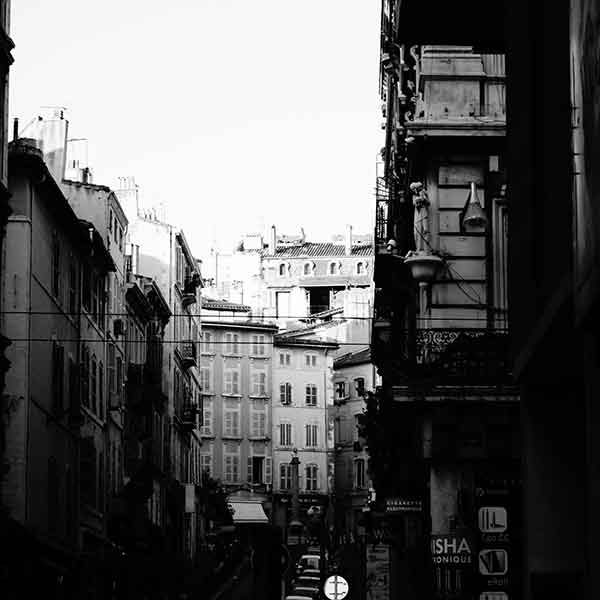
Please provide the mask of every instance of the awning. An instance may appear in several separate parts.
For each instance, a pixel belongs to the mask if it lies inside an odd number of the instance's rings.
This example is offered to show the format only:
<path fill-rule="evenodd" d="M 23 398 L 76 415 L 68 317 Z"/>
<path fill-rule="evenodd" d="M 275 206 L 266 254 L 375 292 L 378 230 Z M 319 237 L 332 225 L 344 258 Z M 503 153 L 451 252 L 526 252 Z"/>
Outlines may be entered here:
<path fill-rule="evenodd" d="M 235 524 L 268 524 L 269 521 L 264 511 L 261 503 L 257 502 L 230 502 L 230 505 L 233 512 L 232 517 Z"/>

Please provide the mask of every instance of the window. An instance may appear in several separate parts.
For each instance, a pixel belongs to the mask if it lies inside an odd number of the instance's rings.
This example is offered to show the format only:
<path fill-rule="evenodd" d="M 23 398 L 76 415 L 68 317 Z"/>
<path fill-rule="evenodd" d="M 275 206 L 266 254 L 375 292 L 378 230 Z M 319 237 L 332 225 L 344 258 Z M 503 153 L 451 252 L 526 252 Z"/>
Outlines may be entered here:
<path fill-rule="evenodd" d="M 279 428 L 279 442 L 280 446 L 292 446 L 292 427 L 291 423 L 280 423 Z"/>
<path fill-rule="evenodd" d="M 74 319 L 77 314 L 77 270 L 75 262 L 71 262 L 69 270 L 69 286 L 68 311 Z"/>
<path fill-rule="evenodd" d="M 280 490 L 291 490 L 292 484 L 292 468 L 290 464 L 282 463 L 280 466 Z"/>
<path fill-rule="evenodd" d="M 336 387 L 336 398 L 341 399 L 345 399 L 346 397 L 346 382 L 344 381 L 339 381 L 335 383 Z"/>
<path fill-rule="evenodd" d="M 60 277 L 61 273 L 60 256 L 60 244 L 58 235 L 55 231 L 52 237 L 51 272 L 51 293 L 55 298 L 60 299 Z"/>
<path fill-rule="evenodd" d="M 332 275 L 338 275 L 339 271 L 339 267 L 338 263 L 332 262 L 329 265 L 329 274 Z"/>
<path fill-rule="evenodd" d="M 251 415 L 251 437 L 265 437 L 267 432 L 267 415 L 264 403 L 258 406 L 256 404 L 253 408 Z"/>
<path fill-rule="evenodd" d="M 318 465 L 311 464 L 306 466 L 306 491 L 316 491 L 318 488 Z"/>
<path fill-rule="evenodd" d="M 98 365 L 98 401 L 99 417 L 104 420 L 105 418 L 105 409 L 104 386 L 104 370 L 103 363 L 100 361 Z"/>
<path fill-rule="evenodd" d="M 238 370 L 233 368 L 225 368 L 224 373 L 224 394 L 240 394 L 240 385 L 239 380 L 240 378 L 240 374 Z"/>
<path fill-rule="evenodd" d="M 312 273 L 312 264 L 310 263 L 305 263 L 303 267 L 303 272 L 304 276 L 310 276 Z"/>
<path fill-rule="evenodd" d="M 97 414 L 97 363 L 95 355 L 93 355 L 91 361 L 91 366 L 90 389 L 90 407 L 93 412 Z"/>
<path fill-rule="evenodd" d="M 282 405 L 290 405 L 292 402 L 292 387 L 291 383 L 281 383 L 280 386 L 280 401 Z"/>
<path fill-rule="evenodd" d="M 365 392 L 365 379 L 361 377 L 354 379 L 356 394 L 360 397 L 364 396 Z"/>
<path fill-rule="evenodd" d="M 59 345 L 55 340 L 52 346 L 52 408 L 55 414 L 61 413 L 63 409 L 64 379 L 64 347 Z"/>
<path fill-rule="evenodd" d="M 201 352 L 208 353 L 213 353 L 213 333 L 205 331 L 202 333 Z"/>
<path fill-rule="evenodd" d="M 305 365 L 308 367 L 316 367 L 317 361 L 317 356 L 314 354 L 306 354 L 305 357 Z"/>
<path fill-rule="evenodd" d="M 225 337 L 226 347 L 226 353 L 231 354 L 239 354 L 239 334 L 226 333 Z"/>
<path fill-rule="evenodd" d="M 353 439 L 354 443 L 359 441 L 359 437 L 360 417 L 362 415 L 357 414 L 355 415 L 354 416 L 354 422 Z"/>
<path fill-rule="evenodd" d="M 240 413 L 239 409 L 229 409 L 225 408 L 223 413 L 224 417 L 224 428 L 223 435 L 227 437 L 240 437 Z"/>
<path fill-rule="evenodd" d="M 365 272 L 365 267 L 364 263 L 360 262 L 359 261 L 356 265 L 356 274 L 359 275 L 363 275 Z"/>
<path fill-rule="evenodd" d="M 312 384 L 306 385 L 306 396 L 305 398 L 307 406 L 317 406 L 317 386 Z"/>
<path fill-rule="evenodd" d="M 122 359 L 119 355 L 116 359 L 116 390 L 115 390 L 119 405 L 120 404 L 123 385 L 123 363 Z"/>
<path fill-rule="evenodd" d="M 47 505 L 48 525 L 49 532 L 55 533 L 59 522 L 59 474 L 57 462 L 55 458 L 51 456 L 47 461 L 47 497 L 46 501 Z"/>
<path fill-rule="evenodd" d="M 265 335 L 252 335 L 252 352 L 254 355 L 263 356 L 265 355 Z"/>
<path fill-rule="evenodd" d="M 205 400 L 203 404 L 203 423 L 201 429 L 201 435 L 209 436 L 213 436 L 212 417 L 212 402 Z"/>
<path fill-rule="evenodd" d="M 201 454 L 200 459 L 201 469 L 202 473 L 206 473 L 210 476 L 212 472 L 212 454 Z"/>
<path fill-rule="evenodd" d="M 240 475 L 239 469 L 240 465 L 240 457 L 236 454 L 224 454 L 224 479 L 226 483 L 238 483 Z"/>
<path fill-rule="evenodd" d="M 281 263 L 279 266 L 279 276 L 284 277 L 286 276 L 286 269 L 287 271 L 286 265 L 285 263 Z"/>
<path fill-rule="evenodd" d="M 318 425 L 314 424 L 307 424 L 305 428 L 306 434 L 306 447 L 317 447 L 317 437 Z"/>
<path fill-rule="evenodd" d="M 96 459 L 97 455 L 94 443 L 93 438 L 89 437 L 81 438 L 80 445 L 80 481 L 81 499 L 83 503 L 94 506 L 96 502 L 97 482 L 97 470 Z"/>
<path fill-rule="evenodd" d="M 356 459 L 354 462 L 354 487 L 358 489 L 362 489 L 366 487 L 365 474 L 365 459 Z"/>
<path fill-rule="evenodd" d="M 90 364 L 89 350 L 84 346 L 82 349 L 81 372 L 81 400 L 85 406 L 89 407 L 89 386 Z"/>
<path fill-rule="evenodd" d="M 110 396 L 116 393 L 116 373 L 115 352 L 115 348 L 114 344 L 108 344 L 108 361 L 107 365 L 108 385 L 108 391 Z"/>
<path fill-rule="evenodd" d="M 291 362 L 291 355 L 288 353 L 280 353 L 279 356 L 279 365 L 282 366 L 290 366 Z"/>
<path fill-rule="evenodd" d="M 203 393 L 212 393 L 211 376 L 211 368 L 207 366 L 208 367 L 200 367 L 200 381 L 201 389 Z"/>
<path fill-rule="evenodd" d="M 266 395 L 266 371 L 262 370 L 252 370 L 252 394 L 255 395 L 262 396 Z"/>

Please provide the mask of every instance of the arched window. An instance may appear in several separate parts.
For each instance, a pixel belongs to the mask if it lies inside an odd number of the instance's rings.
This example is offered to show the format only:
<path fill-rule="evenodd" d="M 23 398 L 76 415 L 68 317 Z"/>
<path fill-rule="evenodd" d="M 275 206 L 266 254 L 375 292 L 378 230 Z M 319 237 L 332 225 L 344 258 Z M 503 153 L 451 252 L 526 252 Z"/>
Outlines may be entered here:
<path fill-rule="evenodd" d="M 356 266 L 356 274 L 359 275 L 363 275 L 365 271 L 365 267 L 363 262 L 358 262 Z"/>
<path fill-rule="evenodd" d="M 286 267 L 285 263 L 281 263 L 279 266 L 279 276 L 284 277 L 286 274 Z"/>
<path fill-rule="evenodd" d="M 304 264 L 303 271 L 304 276 L 310 276 L 312 273 L 312 264 L 308 262 Z"/>
<path fill-rule="evenodd" d="M 329 266 L 329 274 L 332 275 L 337 275 L 339 271 L 338 263 L 334 262 L 331 262 Z"/>

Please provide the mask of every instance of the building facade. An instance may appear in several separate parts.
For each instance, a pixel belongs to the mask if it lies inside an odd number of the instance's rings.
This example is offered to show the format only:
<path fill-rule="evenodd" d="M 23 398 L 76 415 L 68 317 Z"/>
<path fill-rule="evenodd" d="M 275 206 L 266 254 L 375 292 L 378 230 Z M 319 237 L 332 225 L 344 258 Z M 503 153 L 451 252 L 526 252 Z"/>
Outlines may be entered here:
<path fill-rule="evenodd" d="M 283 333 L 276 336 L 273 352 L 273 393 L 272 428 L 274 476 L 273 488 L 274 500 L 273 522 L 286 532 L 293 518 L 298 518 L 306 527 L 311 524 L 308 518 L 311 507 L 318 507 L 324 518 L 330 516 L 334 474 L 332 460 L 333 436 L 327 411 L 333 402 L 332 385 L 333 353 L 339 346 L 334 340 L 322 340 L 308 335 L 300 338 Z M 293 515 L 293 474 L 292 460 L 296 456 L 299 461 L 298 468 L 299 515 Z M 314 537 L 316 533 L 307 528 L 305 534 Z"/>
<path fill-rule="evenodd" d="M 5 319 L 7 330 L 15 341 L 10 350 L 11 367 L 7 375 L 7 398 L 12 398 L 7 431 L 7 477 L 3 485 L 3 500 L 13 518 L 31 533 L 23 565 L 35 564 L 36 580 L 18 585 L 37 585 L 58 595 L 75 593 L 84 578 L 92 591 L 99 594 L 104 582 L 100 570 L 107 553 L 106 520 L 106 440 L 109 410 L 104 374 L 107 318 L 103 292 L 110 273 L 115 272 L 115 265 L 102 236 L 90 222 L 78 218 L 46 166 L 35 140 L 19 139 L 13 143 L 9 154 L 12 215 L 7 226 L 7 251 L 4 257 L 3 297 L 13 313 Z M 88 558 L 81 561 L 81 549 Z"/>
<path fill-rule="evenodd" d="M 368 449 L 360 431 L 360 420 L 366 407 L 367 392 L 373 393 L 380 385 L 380 378 L 371 360 L 370 348 L 344 354 L 334 361 L 333 386 L 334 397 L 333 404 L 329 409 L 329 418 L 334 421 L 335 459 L 335 505 L 336 521 L 335 533 L 339 542 L 361 540 L 364 533 L 364 509 L 368 508 L 372 484 L 369 476 L 368 461 Z"/>
<path fill-rule="evenodd" d="M 202 470 L 208 472 L 213 479 L 219 480 L 230 495 L 244 488 L 254 494 L 257 502 L 269 512 L 273 477 L 271 427 L 273 365 L 272 360 L 273 338 L 278 329 L 275 325 L 251 320 L 248 306 L 223 302 L 203 303 L 203 323 L 200 372 L 203 404 L 203 414 L 201 460 Z"/>
<path fill-rule="evenodd" d="M 519 393 L 509 365 L 507 274 L 506 116 L 504 55 L 467 46 L 412 45 L 402 22 L 400 2 L 383 2 L 380 81 L 386 132 L 377 198 L 375 279 L 376 291 L 372 346 L 373 360 L 382 374 L 382 384 L 374 398 L 368 398 L 364 429 L 370 453 L 370 471 L 378 497 L 371 513 L 371 536 L 376 532 L 389 544 L 392 567 L 391 594 L 420 598 L 478 597 L 487 593 L 519 598 L 521 537 L 519 437 Z"/>

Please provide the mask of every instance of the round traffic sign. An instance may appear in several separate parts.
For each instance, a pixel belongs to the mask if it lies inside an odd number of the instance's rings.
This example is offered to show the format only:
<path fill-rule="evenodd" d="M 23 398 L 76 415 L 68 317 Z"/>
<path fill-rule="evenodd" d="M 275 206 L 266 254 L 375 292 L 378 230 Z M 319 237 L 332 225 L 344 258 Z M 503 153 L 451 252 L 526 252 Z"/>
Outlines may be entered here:
<path fill-rule="evenodd" d="M 330 600 L 343 600 L 347 595 L 349 591 L 349 584 L 344 578 L 339 575 L 333 575 L 328 577 L 324 584 L 323 590 L 326 597 Z"/>

